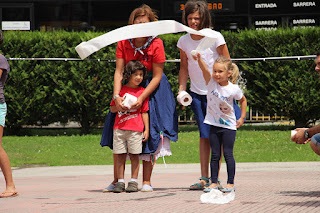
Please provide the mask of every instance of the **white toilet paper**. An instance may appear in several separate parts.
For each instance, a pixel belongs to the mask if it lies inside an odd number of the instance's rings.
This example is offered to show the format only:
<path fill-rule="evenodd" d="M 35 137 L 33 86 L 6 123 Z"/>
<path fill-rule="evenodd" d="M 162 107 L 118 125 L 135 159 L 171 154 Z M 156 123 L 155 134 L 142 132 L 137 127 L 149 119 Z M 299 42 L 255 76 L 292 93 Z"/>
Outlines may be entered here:
<path fill-rule="evenodd" d="M 291 130 L 291 138 L 298 132 L 294 130 L 293 130 Z"/>
<path fill-rule="evenodd" d="M 179 95 L 177 96 L 177 100 L 180 104 L 184 106 L 188 106 L 190 105 L 192 101 L 192 97 L 185 91 L 181 91 Z"/>
<path fill-rule="evenodd" d="M 123 105 L 129 109 L 130 109 L 133 104 L 137 102 L 137 97 L 134 96 L 128 93 L 125 93 L 124 97 L 123 95 L 124 101 L 122 103 Z"/>
<path fill-rule="evenodd" d="M 214 38 L 212 38 L 214 36 L 212 31 L 213 30 L 207 29 L 203 29 L 202 33 L 203 33 L 208 37 L 203 38 L 200 43 L 195 50 L 192 50 L 190 54 L 194 56 L 199 52 L 197 51 L 202 51 L 210 47 L 215 43 L 216 39 Z M 209 34 L 210 36 L 212 34 L 212 36 L 212 37 L 210 37 L 209 38 Z"/>
<path fill-rule="evenodd" d="M 125 26 L 114 30 L 85 42 L 80 43 L 75 49 L 79 55 L 81 59 L 85 58 L 104 47 L 122 40 L 126 40 L 131 38 L 135 38 L 152 36 L 164 34 L 176 33 L 185 31 L 192 34 L 203 36 L 206 36 L 202 40 L 199 45 L 199 50 L 204 48 L 208 46 L 209 47 L 216 41 L 216 37 L 211 29 L 204 29 L 197 31 L 180 23 L 173 20 L 162 20 L 164 21 L 159 21 L 137 24 Z"/>

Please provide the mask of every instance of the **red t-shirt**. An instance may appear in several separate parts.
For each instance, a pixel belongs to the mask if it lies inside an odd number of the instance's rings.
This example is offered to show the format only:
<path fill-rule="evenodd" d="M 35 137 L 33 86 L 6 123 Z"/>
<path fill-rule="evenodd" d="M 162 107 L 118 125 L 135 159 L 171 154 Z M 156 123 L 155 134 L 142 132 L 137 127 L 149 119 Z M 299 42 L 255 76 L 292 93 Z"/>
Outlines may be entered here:
<path fill-rule="evenodd" d="M 119 58 L 125 59 L 125 64 L 132 60 L 138 60 L 142 62 L 146 67 L 148 71 L 152 71 L 153 67 L 152 68 L 152 63 L 164 63 L 165 61 L 165 53 L 164 49 L 163 42 L 162 40 L 158 38 L 154 38 L 149 47 L 141 51 L 145 54 L 143 56 L 138 50 L 134 56 L 135 52 L 135 51 L 130 44 L 131 43 L 127 40 L 123 40 L 119 42 L 118 42 L 117 46 L 116 57 Z M 134 38 L 133 40 L 133 44 L 135 45 Z"/>
<path fill-rule="evenodd" d="M 147 112 L 149 109 L 149 103 L 148 105 L 149 98 L 146 98 L 140 108 L 134 111 L 132 110 L 128 110 L 125 114 L 121 114 L 117 113 L 114 126 L 114 129 L 130 130 L 135 131 L 143 132 L 144 128 L 144 125 L 142 117 L 142 113 Z M 119 94 L 122 98 L 126 93 L 128 93 L 136 97 L 138 97 L 141 95 L 145 88 L 141 87 L 135 88 L 127 87 L 125 84 L 121 89 L 121 90 Z M 110 105 L 115 105 L 115 101 L 114 103 L 113 99 Z"/>

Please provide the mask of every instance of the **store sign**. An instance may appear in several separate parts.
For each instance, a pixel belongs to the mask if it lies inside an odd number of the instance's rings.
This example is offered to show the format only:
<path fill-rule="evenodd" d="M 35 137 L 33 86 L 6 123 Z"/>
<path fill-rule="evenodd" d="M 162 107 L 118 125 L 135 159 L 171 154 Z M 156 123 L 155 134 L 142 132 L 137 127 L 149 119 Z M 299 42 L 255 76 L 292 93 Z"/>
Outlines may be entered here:
<path fill-rule="evenodd" d="M 219 0 L 215 1 L 207 1 L 208 3 L 208 8 L 210 12 L 234 12 L 235 10 L 235 0 Z M 186 1 L 177 1 L 174 3 L 175 9 L 175 13 L 180 14 L 181 14 L 184 9 Z"/>
<path fill-rule="evenodd" d="M 253 23 L 253 27 L 254 26 L 256 30 L 276 30 L 278 26 L 281 26 L 281 22 L 279 18 L 275 18 L 269 17 L 270 18 L 265 17 L 267 18 L 256 18 Z"/>
<path fill-rule="evenodd" d="M 288 11 L 291 12 L 300 13 L 298 12 L 313 13 L 319 13 L 320 7 L 320 2 L 319 0 L 315 1 L 304 1 L 290 0 L 288 3 L 291 5 L 288 5 Z"/>
<path fill-rule="evenodd" d="M 279 7 L 277 5 L 277 3 L 257 3 L 253 6 L 255 6 L 255 9 L 264 9 L 275 8 Z"/>
<path fill-rule="evenodd" d="M 294 8 L 299 7 L 299 8 L 304 7 L 316 7 L 316 2 L 315 1 L 309 2 L 295 2 L 294 0 L 293 5 Z"/>
<path fill-rule="evenodd" d="M 30 30 L 30 21 L 2 21 L 2 30 Z"/>
<path fill-rule="evenodd" d="M 278 13 L 281 7 L 282 8 L 283 3 L 279 1 L 275 0 L 252 0 L 250 3 L 250 7 L 253 15 L 254 14 L 260 14 L 258 15 L 265 14 L 269 14 Z"/>
<path fill-rule="evenodd" d="M 319 24 L 319 17 L 303 17 L 299 16 L 301 17 L 294 17 L 290 19 L 290 24 L 293 28 L 302 27 L 311 27 L 318 26 Z"/>
<path fill-rule="evenodd" d="M 305 12 L 306 13 L 319 13 L 320 7 L 320 2 L 319 0 L 315 1 L 315 0 L 311 1 L 291 0 L 286 1 L 268 0 L 252 0 L 250 3 L 250 7 L 253 14 L 261 15 L 262 14 L 268 15 L 269 14 L 276 14 L 278 13 L 285 14 Z"/>

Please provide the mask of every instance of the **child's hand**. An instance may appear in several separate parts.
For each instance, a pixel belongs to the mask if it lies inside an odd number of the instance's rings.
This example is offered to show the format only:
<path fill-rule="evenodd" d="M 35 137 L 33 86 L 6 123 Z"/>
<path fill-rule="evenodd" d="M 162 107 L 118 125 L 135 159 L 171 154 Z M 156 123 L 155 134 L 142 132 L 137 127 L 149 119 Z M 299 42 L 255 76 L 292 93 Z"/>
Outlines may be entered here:
<path fill-rule="evenodd" d="M 119 111 L 123 112 L 127 110 L 128 110 L 128 108 L 124 106 L 123 106 L 122 102 L 124 101 L 123 97 L 119 97 L 114 100 L 117 111 Z"/>
<path fill-rule="evenodd" d="M 143 135 L 143 139 L 142 142 L 146 142 L 148 140 L 149 136 L 149 129 L 148 131 L 144 131 Z"/>
<path fill-rule="evenodd" d="M 200 53 L 199 53 L 195 51 L 196 52 L 191 52 L 191 54 L 194 60 L 198 61 L 201 57 Z"/>
<path fill-rule="evenodd" d="M 244 122 L 244 118 L 239 118 L 239 120 L 237 120 L 237 123 L 236 128 L 240 128 L 243 124 Z"/>

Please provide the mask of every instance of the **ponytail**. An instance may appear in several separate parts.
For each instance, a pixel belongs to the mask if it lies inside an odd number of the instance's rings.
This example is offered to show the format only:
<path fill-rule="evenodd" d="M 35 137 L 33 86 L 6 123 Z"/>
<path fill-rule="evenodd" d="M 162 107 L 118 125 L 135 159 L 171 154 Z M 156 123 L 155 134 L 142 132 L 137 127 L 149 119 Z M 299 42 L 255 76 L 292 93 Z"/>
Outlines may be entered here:
<path fill-rule="evenodd" d="M 234 63 L 231 63 L 230 69 L 231 68 L 229 71 L 233 72 L 232 73 L 230 77 L 229 76 L 229 81 L 234 84 L 236 84 L 238 80 L 239 76 L 239 70 L 238 66 Z"/>

